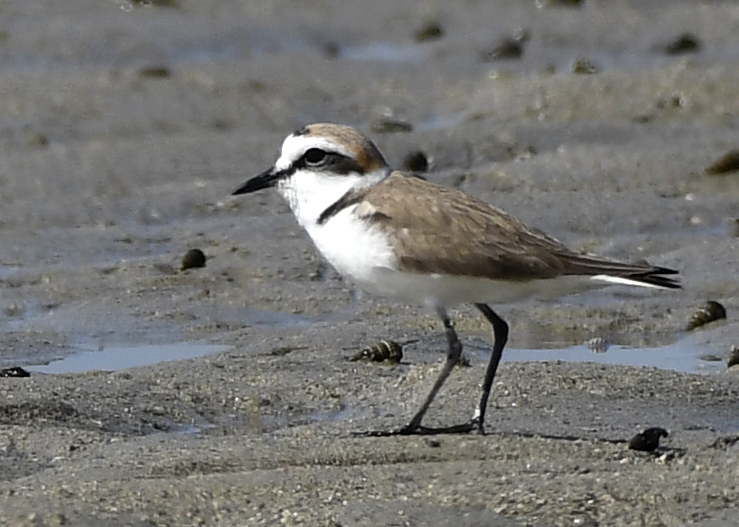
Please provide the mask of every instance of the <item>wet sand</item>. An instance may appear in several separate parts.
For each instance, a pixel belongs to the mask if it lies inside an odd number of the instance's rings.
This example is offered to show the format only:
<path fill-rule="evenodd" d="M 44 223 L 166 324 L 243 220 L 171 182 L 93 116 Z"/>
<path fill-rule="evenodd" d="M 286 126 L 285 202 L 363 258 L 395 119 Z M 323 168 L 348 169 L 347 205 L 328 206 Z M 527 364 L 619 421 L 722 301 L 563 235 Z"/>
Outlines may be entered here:
<path fill-rule="evenodd" d="M 273 162 L 283 136 L 305 124 L 318 120 L 348 123 L 370 134 L 395 167 L 418 148 L 432 160 L 428 178 L 477 195 L 578 248 L 680 269 L 684 291 L 660 293 L 614 288 L 554 302 L 532 301 L 496 309 L 511 325 L 510 349 L 535 349 L 544 359 L 594 338 L 650 351 L 678 346 L 723 360 L 737 341 L 739 296 L 735 219 L 739 217 L 739 175 L 705 175 L 704 169 L 739 143 L 736 7 L 732 2 L 584 2 L 584 7 L 536 7 L 537 2 L 470 2 L 451 7 L 443 2 L 322 2 L 300 7 L 290 2 L 208 4 L 179 0 L 174 7 L 75 0 L 67 2 L 5 2 L 0 21 L 0 85 L 3 126 L 0 130 L 0 359 L 2 367 L 38 365 L 91 350 L 180 345 L 225 345 L 227 350 L 203 357 L 128 369 L 0 380 L 0 524 L 13 526 L 286 525 L 537 525 L 732 526 L 739 522 L 737 368 L 699 374 L 652 368 L 550 360 L 503 363 L 494 387 L 487 436 L 362 438 L 351 432 L 400 426 L 421 402 L 440 366 L 444 345 L 440 324 L 420 307 L 399 305 L 359 293 L 324 264 L 275 192 L 231 199 L 229 191 Z M 427 417 L 431 425 L 465 421 L 473 408 L 489 351 L 488 328 L 472 309 L 452 312 L 472 366 L 456 370 Z M 406 343 L 403 363 L 392 366 L 347 361 L 349 356 L 385 337 Z M 687 334 L 685 322 L 707 298 L 725 304 L 729 318 Z M 631 436 L 654 425 L 671 432 L 653 454 L 628 450 Z M 526 31 L 519 59 L 491 60 L 497 43 Z M 180 272 L 180 257 L 193 246 L 208 254 L 207 267 Z M 684 32 L 696 36 L 698 49 L 666 50 Z M 438 38 L 417 42 L 417 32 L 431 21 L 442 29 Z M 411 132 L 382 133 L 383 119 L 412 125 Z"/>

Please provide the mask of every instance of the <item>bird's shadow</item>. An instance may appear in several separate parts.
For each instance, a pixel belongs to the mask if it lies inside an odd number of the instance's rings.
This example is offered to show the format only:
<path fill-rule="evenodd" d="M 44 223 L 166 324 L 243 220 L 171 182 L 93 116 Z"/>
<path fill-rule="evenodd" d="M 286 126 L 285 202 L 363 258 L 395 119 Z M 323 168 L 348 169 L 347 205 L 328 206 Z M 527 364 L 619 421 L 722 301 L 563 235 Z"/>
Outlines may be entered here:
<path fill-rule="evenodd" d="M 558 441 L 579 442 L 597 442 L 618 445 L 628 445 L 630 440 L 618 438 L 586 437 L 568 434 L 551 434 L 536 432 L 516 430 L 518 431 L 494 431 L 486 432 L 482 435 L 487 436 L 510 437 L 517 437 L 531 439 L 546 439 Z M 469 435 L 471 432 L 461 432 L 453 427 L 439 429 L 429 428 L 423 428 L 412 433 L 400 433 L 399 430 L 379 431 L 364 431 L 352 432 L 352 437 L 387 437 L 404 435 L 408 436 L 413 435 L 429 436 L 434 435 Z M 659 446 L 652 451 L 642 453 L 654 456 L 660 456 L 664 454 L 683 455 L 688 451 L 684 448 Z"/>

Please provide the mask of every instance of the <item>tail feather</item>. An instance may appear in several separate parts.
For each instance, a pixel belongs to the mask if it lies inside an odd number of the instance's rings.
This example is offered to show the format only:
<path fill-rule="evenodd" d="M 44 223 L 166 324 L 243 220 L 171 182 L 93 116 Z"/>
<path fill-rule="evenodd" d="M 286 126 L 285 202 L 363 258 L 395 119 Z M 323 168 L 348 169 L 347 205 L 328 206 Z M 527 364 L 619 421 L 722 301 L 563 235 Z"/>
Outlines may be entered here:
<path fill-rule="evenodd" d="M 678 271 L 672 269 L 660 267 L 655 267 L 653 270 L 645 273 L 631 275 L 627 277 L 638 282 L 667 289 L 681 289 L 682 287 L 677 280 L 661 275 L 673 275 L 678 274 Z"/>
<path fill-rule="evenodd" d="M 636 286 L 651 287 L 662 289 L 681 289 L 682 287 L 677 280 L 662 275 L 671 275 L 678 274 L 678 271 L 667 268 L 655 267 L 650 270 L 643 272 L 620 275 L 610 275 L 604 274 L 594 275 L 592 279 L 604 281 L 615 284 L 632 285 Z"/>
<path fill-rule="evenodd" d="M 645 261 L 633 263 L 623 262 L 587 254 L 564 254 L 560 256 L 567 266 L 565 274 L 578 275 L 589 275 L 594 279 L 614 283 L 639 286 L 653 287 L 663 289 L 679 289 L 682 287 L 677 280 L 662 275 L 675 275 L 680 273 L 676 270 L 658 266 L 654 266 Z"/>

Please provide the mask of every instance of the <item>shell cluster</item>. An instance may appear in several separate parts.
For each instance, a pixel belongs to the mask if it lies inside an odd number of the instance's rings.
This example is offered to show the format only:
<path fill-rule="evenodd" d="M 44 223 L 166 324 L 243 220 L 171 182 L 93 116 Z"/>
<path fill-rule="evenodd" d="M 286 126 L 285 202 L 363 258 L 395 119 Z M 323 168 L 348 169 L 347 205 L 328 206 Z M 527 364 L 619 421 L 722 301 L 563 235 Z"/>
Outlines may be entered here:
<path fill-rule="evenodd" d="M 691 316 L 685 330 L 690 331 L 716 320 L 722 319 L 726 319 L 726 311 L 723 305 L 718 302 L 711 300 L 709 300 Z"/>
<path fill-rule="evenodd" d="M 397 342 L 390 340 L 382 340 L 376 344 L 367 347 L 361 350 L 350 358 L 351 361 L 357 361 L 361 360 L 375 362 L 381 362 L 386 361 L 392 363 L 398 363 L 403 359 L 402 346 Z"/>

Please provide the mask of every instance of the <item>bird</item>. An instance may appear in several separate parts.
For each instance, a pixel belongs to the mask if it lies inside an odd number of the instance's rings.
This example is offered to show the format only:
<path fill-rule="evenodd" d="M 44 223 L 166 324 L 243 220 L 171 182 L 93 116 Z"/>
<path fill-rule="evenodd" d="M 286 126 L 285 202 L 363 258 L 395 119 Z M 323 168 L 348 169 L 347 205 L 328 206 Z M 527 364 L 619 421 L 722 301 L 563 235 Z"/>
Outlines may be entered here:
<path fill-rule="evenodd" d="M 321 254 L 343 276 L 365 291 L 395 300 L 422 305 L 436 313 L 443 325 L 447 344 L 446 361 L 420 408 L 403 427 L 365 432 L 373 436 L 484 432 L 486 411 L 493 381 L 508 338 L 509 326 L 489 305 L 507 304 L 531 297 L 555 298 L 612 284 L 629 285 L 660 289 L 680 289 L 675 270 L 641 262 L 630 263 L 579 252 L 501 210 L 458 189 L 448 187 L 391 168 L 374 142 L 353 127 L 331 123 L 312 123 L 286 136 L 275 165 L 234 189 L 233 196 L 275 187 L 290 207 L 299 225 L 306 231 Z M 484 376 L 480 398 L 468 422 L 442 427 L 429 427 L 421 424 L 429 407 L 460 358 L 463 348 L 447 310 L 462 303 L 472 303 L 492 326 L 493 348 Z"/>

